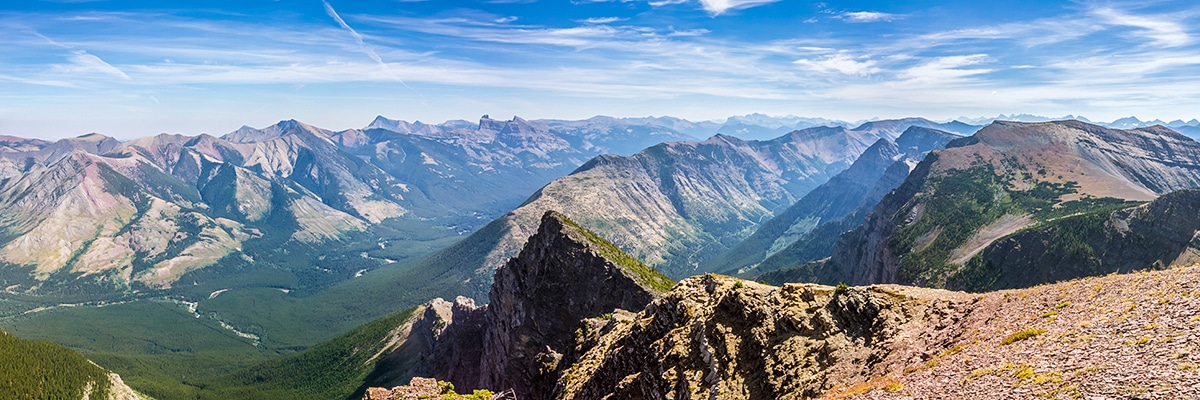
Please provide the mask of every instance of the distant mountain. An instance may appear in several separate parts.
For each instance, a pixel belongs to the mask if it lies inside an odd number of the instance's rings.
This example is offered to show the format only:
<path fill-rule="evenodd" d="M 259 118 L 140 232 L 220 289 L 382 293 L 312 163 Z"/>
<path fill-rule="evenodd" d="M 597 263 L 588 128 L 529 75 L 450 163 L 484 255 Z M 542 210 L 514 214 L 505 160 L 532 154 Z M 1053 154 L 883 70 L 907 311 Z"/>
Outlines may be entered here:
<path fill-rule="evenodd" d="M 660 142 L 686 138 L 666 128 L 601 118 L 583 121 L 501 121 L 484 117 L 473 127 L 455 121 L 436 126 L 378 118 L 365 130 L 332 131 L 291 120 L 260 129 L 244 127 L 222 136 L 159 135 L 122 142 L 96 133 L 52 142 L 8 137 L 0 138 L 0 204 L 6 211 L 0 218 L 0 280 L 9 292 L 51 295 L 69 287 L 95 295 L 169 289 L 186 275 L 219 264 L 223 270 L 238 270 L 254 263 L 284 270 L 280 277 L 306 275 L 262 284 L 323 286 L 396 260 L 369 257 L 352 266 L 349 257 L 367 257 L 362 247 L 383 249 L 413 239 L 425 248 L 430 241 L 470 232 L 485 222 L 520 204 L 529 194 L 598 154 L 634 151 Z M 364 244 L 333 258 L 313 247 L 334 242 Z M 311 262 L 328 272 L 314 276 L 294 269 Z"/>
<path fill-rule="evenodd" d="M 997 121 L 1030 122 L 1044 122 L 1066 120 L 1076 120 L 1089 123 L 1094 123 L 1083 116 L 1068 115 L 1054 118 L 1029 114 L 1013 114 L 1011 115 L 1001 114 L 992 118 L 984 117 L 974 118 L 960 117 L 956 120 L 961 121 L 966 123 L 978 125 L 987 125 Z"/>
<path fill-rule="evenodd" d="M 720 134 L 702 142 L 680 142 L 660 144 L 629 157 L 603 155 L 588 162 L 568 176 L 556 180 L 536 192 L 525 203 L 462 241 L 423 260 L 425 267 L 460 275 L 459 281 L 469 281 L 477 297 L 486 286 L 490 272 L 514 255 L 536 226 L 538 215 L 553 208 L 591 227 L 627 251 L 670 276 L 681 277 L 704 272 L 708 260 L 742 241 L 762 223 L 850 165 L 865 149 L 880 138 L 893 138 L 909 126 L 936 124 L 919 118 L 895 123 L 879 122 L 856 129 L 817 127 L 796 131 L 769 141 L 748 141 Z"/>
<path fill-rule="evenodd" d="M 1177 120 L 1167 122 L 1157 119 L 1149 121 L 1143 121 L 1133 116 L 1121 118 L 1108 123 L 1102 122 L 1094 122 L 1082 116 L 1067 115 L 1062 117 L 1052 118 L 1027 114 L 1020 114 L 1008 115 L 1002 114 L 993 118 L 973 118 L 961 117 L 956 120 L 972 124 L 981 125 L 989 124 L 996 121 L 1033 122 L 1045 122 L 1067 120 L 1075 120 L 1115 129 L 1132 129 L 1149 127 L 1157 125 L 1165 126 L 1194 139 L 1200 139 L 1200 120 L 1194 119 L 1189 121 Z"/>
<path fill-rule="evenodd" d="M 912 172 L 902 186 L 885 197 L 860 227 L 841 236 L 830 260 L 805 267 L 820 281 L 858 284 L 892 282 L 950 288 L 992 289 L 1015 281 L 991 275 L 1016 260 L 999 263 L 980 258 L 982 254 L 998 254 L 992 248 L 1004 238 L 1029 230 L 1044 231 L 1081 215 L 1105 215 L 1176 190 L 1200 187 L 1200 144 L 1162 126 L 1121 131 L 1075 121 L 1039 123 L 995 122 L 971 137 L 955 140 L 945 150 L 933 152 Z M 1136 262 L 1090 269 L 1094 272 L 1153 266 Z M 1050 241 L 1068 244 L 1097 243 L 1096 239 L 1057 237 Z M 1057 279 L 1073 275 L 1027 271 L 1020 274 Z M 1019 256 L 1026 259 L 1045 259 L 1035 251 Z M 1077 225 L 1061 234 L 1080 235 Z M 1077 267 L 1038 265 L 1035 269 Z M 1021 285 L 1040 282 L 1035 279 L 1021 281 Z"/>
<path fill-rule="evenodd" d="M 837 235 L 858 225 L 867 211 L 872 209 L 885 194 L 900 184 L 910 171 L 929 151 L 942 148 L 945 144 L 960 136 L 928 128 L 911 126 L 894 141 L 884 138 L 874 143 L 849 167 L 809 193 L 781 213 L 761 225 L 755 233 L 732 249 L 709 261 L 706 269 L 724 273 L 754 275 L 775 269 L 801 264 L 830 256 Z"/>

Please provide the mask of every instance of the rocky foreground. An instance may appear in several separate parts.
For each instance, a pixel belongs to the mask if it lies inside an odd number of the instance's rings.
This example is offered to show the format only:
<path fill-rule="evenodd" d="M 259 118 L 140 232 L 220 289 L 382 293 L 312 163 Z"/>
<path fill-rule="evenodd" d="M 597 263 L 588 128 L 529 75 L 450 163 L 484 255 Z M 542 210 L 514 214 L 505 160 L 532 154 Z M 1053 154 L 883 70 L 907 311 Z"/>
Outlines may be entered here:
<path fill-rule="evenodd" d="M 533 304 L 542 315 L 554 307 L 578 307 L 578 292 L 564 301 L 524 296 L 539 292 L 538 282 L 568 282 L 550 276 L 561 269 L 548 264 L 534 277 L 513 275 L 523 295 L 507 298 L 505 308 L 490 309 L 485 326 L 496 321 L 520 321 L 534 328 L 506 329 L 504 346 L 512 358 L 498 361 L 499 354 L 485 350 L 476 381 L 517 385 L 485 388 L 494 391 L 512 389 L 523 398 L 595 399 L 602 398 L 688 399 L 841 398 L 1186 398 L 1200 394 L 1200 266 L 1081 279 L 1024 289 L 975 294 L 892 285 L 836 287 L 808 284 L 764 285 L 727 276 L 707 275 L 686 279 L 641 309 L 589 310 L 596 315 L 572 321 L 559 319 L 528 320 Z M 622 290 L 645 290 L 643 286 L 625 285 L 621 289 L 588 291 L 597 304 L 630 296 Z M 539 336 L 539 332 L 574 332 L 573 348 L 565 349 L 561 341 Z M 464 381 L 461 376 L 439 376 L 445 369 L 418 368 L 438 379 Z M 442 317 L 440 333 L 452 332 L 453 318 Z M 551 247 L 528 253 L 545 254 Z M 451 341 L 430 346 L 453 346 Z M 608 264 L 573 263 L 578 266 Z"/>

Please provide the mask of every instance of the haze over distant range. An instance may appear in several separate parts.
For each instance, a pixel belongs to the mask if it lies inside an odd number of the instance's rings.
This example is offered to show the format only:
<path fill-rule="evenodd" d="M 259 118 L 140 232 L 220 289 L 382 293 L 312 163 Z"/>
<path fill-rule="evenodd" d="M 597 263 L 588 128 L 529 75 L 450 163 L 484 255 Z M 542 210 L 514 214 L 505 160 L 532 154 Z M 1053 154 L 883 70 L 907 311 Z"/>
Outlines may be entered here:
<path fill-rule="evenodd" d="M 7 2 L 0 11 L 0 134 L 60 138 L 95 131 L 126 139 L 160 133 L 229 132 L 242 125 L 263 126 L 292 117 L 335 129 L 359 126 L 366 115 L 433 122 L 484 115 L 579 119 L 598 114 L 622 116 L 671 115 L 697 121 L 756 112 L 777 115 L 794 114 L 852 121 L 920 115 L 935 119 L 990 116 L 1012 112 L 1046 115 L 1084 114 L 1097 122 L 1132 116 L 1166 121 L 1191 119 L 1200 99 L 1197 14 L 1191 1 L 847 2 L 751 0 L 682 0 L 468 1 L 224 0 L 204 3 L 203 9 L 182 9 L 175 3 L 140 1 L 51 1 Z"/>

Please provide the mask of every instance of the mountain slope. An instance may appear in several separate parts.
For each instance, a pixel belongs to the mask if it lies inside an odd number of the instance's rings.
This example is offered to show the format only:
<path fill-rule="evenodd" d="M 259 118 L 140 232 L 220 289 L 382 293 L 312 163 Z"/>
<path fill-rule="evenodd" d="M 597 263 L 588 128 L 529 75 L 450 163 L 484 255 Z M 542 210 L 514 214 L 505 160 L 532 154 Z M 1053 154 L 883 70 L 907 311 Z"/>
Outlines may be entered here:
<path fill-rule="evenodd" d="M 1200 144 L 1168 129 L 1157 127 L 1129 130 L 1110 129 L 1075 121 L 1041 123 L 997 122 L 979 131 L 976 135 L 951 143 L 946 150 L 934 152 L 913 171 L 903 185 L 884 198 L 861 226 L 841 236 L 828 264 L 819 268 L 822 281 L 863 283 L 884 282 L 944 286 L 963 270 L 963 266 L 996 240 L 1045 221 L 1098 208 L 1131 206 L 1123 201 L 1147 201 L 1170 191 L 1200 186 Z"/>
<path fill-rule="evenodd" d="M 0 386 L 0 397 L 13 400 L 62 399 L 138 400 L 139 396 L 134 391 L 124 384 L 119 376 L 96 365 L 79 353 L 49 342 L 34 342 L 21 339 L 0 330 L 0 354 L 4 355 L 0 361 L 0 379 L 4 384 Z"/>
<path fill-rule="evenodd" d="M 826 257 L 832 250 L 833 240 L 825 240 L 826 244 L 810 251 L 798 250 L 813 241 L 835 237 L 847 228 L 826 232 L 829 228 L 821 229 L 832 222 L 853 227 L 867 210 L 871 209 L 885 194 L 899 184 L 903 178 L 895 179 L 895 175 L 907 175 L 908 170 L 931 150 L 939 149 L 958 136 L 940 131 L 914 126 L 909 128 L 894 142 L 888 139 L 881 139 L 868 148 L 851 166 L 812 191 L 782 212 L 761 225 L 756 232 L 732 249 L 708 262 L 708 270 L 721 272 L 755 275 L 775 268 L 758 268 L 759 264 L 781 252 L 785 253 L 771 261 L 771 265 L 791 266 Z M 839 221 L 852 215 L 857 217 L 845 222 Z M 820 236 L 809 235 L 820 228 Z"/>

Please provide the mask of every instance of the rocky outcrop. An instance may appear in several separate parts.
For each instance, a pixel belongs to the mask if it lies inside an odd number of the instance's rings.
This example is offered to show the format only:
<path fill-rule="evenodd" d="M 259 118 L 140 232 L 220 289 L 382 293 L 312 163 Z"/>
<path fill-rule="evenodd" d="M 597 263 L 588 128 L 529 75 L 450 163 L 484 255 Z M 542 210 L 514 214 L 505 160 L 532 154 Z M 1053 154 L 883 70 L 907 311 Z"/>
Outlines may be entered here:
<path fill-rule="evenodd" d="M 459 389 L 511 390 L 521 399 L 548 398 L 561 372 L 578 359 L 584 349 L 578 347 L 577 338 L 586 320 L 637 311 L 670 288 L 673 282 L 557 212 L 546 212 L 538 230 L 518 256 L 497 271 L 488 306 L 476 307 L 470 299 L 460 298 L 453 304 L 438 299 L 428 304 L 424 316 L 413 323 L 412 333 L 395 351 L 385 357 L 365 386 L 391 386 L 400 384 L 415 376 L 426 376 L 449 382 Z"/>
<path fill-rule="evenodd" d="M 1200 336 L 1200 328 L 1193 322 L 1200 298 L 1191 294 L 1200 283 L 1200 265 L 1155 272 L 1107 276 L 1021 289 L 975 295 L 892 285 L 840 288 L 809 284 L 766 286 L 725 276 L 709 275 L 685 279 L 674 290 L 639 313 L 624 320 L 561 376 L 555 397 L 565 399 L 634 398 L 656 399 L 947 398 L 1007 399 L 1012 398 L 1158 398 L 1198 396 L 1195 375 L 1200 357 L 1192 340 Z"/>
<path fill-rule="evenodd" d="M 906 365 L 950 345 L 964 332 L 953 323 L 969 310 L 973 298 L 959 293 L 890 286 L 841 289 L 809 284 L 774 287 L 717 275 L 706 275 L 683 280 L 673 291 L 606 336 L 561 378 L 558 395 L 563 399 L 632 398 L 694 399 L 703 398 L 752 399 L 777 398 L 813 398 L 839 385 L 849 385 L 879 376 L 901 372 Z"/>

